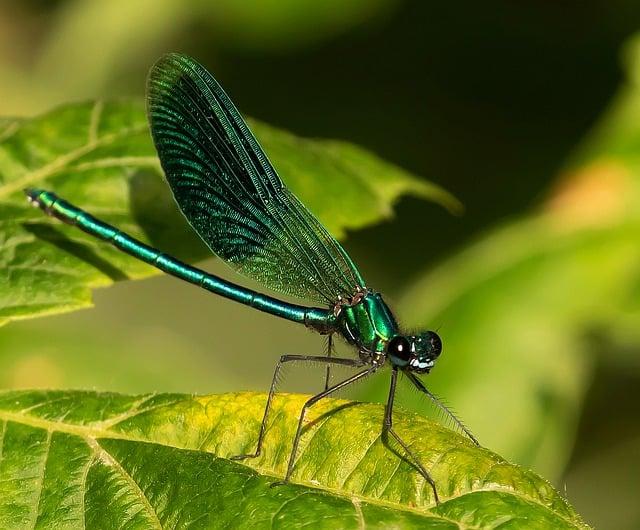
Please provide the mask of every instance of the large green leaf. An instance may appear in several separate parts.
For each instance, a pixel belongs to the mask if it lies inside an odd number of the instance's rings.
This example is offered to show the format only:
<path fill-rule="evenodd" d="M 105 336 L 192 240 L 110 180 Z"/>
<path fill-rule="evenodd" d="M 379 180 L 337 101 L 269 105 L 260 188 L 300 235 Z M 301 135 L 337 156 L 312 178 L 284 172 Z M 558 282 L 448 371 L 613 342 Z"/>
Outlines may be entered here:
<path fill-rule="evenodd" d="M 177 394 L 132 396 L 86 392 L 13 391 L 0 394 L 0 528 L 302 528 L 497 528 L 582 528 L 587 527 L 569 505 L 546 481 L 424 418 L 399 411 L 396 417 L 396 428 L 431 471 L 443 501 L 435 506 L 430 488 L 411 466 L 385 447 L 380 438 L 383 406 L 329 400 L 312 409 L 291 485 L 275 487 L 270 485 L 283 475 L 298 414 L 305 395 L 278 395 L 262 457 L 239 464 L 226 458 L 253 449 L 266 396 L 259 394 L 232 394 L 197 397 Z"/>
<path fill-rule="evenodd" d="M 400 312 L 413 325 L 439 327 L 445 344 L 444 353 L 428 384 L 455 405 L 480 439 L 505 456 L 556 480 L 561 475 L 574 442 L 576 426 L 596 356 L 604 343 L 619 341 L 627 346 L 619 350 L 637 356 L 640 334 L 640 157 L 640 76 L 633 74 L 612 107 L 575 156 L 542 206 L 522 217 L 497 227 L 428 273 L 405 295 Z M 636 71 L 640 72 L 640 46 L 636 44 Z M 377 395 L 383 397 L 385 389 L 378 387 Z M 600 352 L 611 358 L 611 350 Z"/>
<path fill-rule="evenodd" d="M 152 274 L 153 269 L 107 246 L 28 207 L 21 190 L 29 185 L 51 190 L 133 235 L 189 260 L 201 258 L 209 254 L 180 216 L 160 175 L 159 165 L 148 133 L 145 112 L 140 101 L 67 105 L 32 120 L 0 122 L 0 322 L 76 309 L 90 304 L 92 288 L 107 285 L 118 279 L 143 277 Z M 459 207 L 456 200 L 437 186 L 424 182 L 365 151 L 347 143 L 307 140 L 253 121 L 253 128 L 288 185 L 337 235 L 391 216 L 391 205 L 400 195 L 408 193 L 439 202 L 451 208 Z"/>

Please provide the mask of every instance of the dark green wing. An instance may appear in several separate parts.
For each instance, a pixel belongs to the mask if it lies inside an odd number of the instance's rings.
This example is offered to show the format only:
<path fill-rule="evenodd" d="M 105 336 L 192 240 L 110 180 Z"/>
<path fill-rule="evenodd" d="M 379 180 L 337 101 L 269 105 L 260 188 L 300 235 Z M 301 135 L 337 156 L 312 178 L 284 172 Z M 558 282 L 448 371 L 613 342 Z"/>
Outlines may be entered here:
<path fill-rule="evenodd" d="M 213 251 L 235 269 L 276 291 L 333 305 L 339 296 L 348 297 L 365 285 L 354 264 L 340 245 L 319 222 L 283 184 L 263 151 L 234 105 L 210 73 L 191 58 L 178 54 L 170 54 L 159 60 L 151 70 L 148 81 L 148 110 L 152 134 L 161 163 L 177 203 L 189 222 Z"/>

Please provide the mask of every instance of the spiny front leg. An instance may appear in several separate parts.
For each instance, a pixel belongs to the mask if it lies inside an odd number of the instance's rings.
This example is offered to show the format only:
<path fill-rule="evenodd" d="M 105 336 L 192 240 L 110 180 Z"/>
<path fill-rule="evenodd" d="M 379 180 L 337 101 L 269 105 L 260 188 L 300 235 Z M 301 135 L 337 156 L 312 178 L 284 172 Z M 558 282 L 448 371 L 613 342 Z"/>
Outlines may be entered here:
<path fill-rule="evenodd" d="M 327 354 L 326 356 L 330 358 L 333 357 L 334 350 L 333 345 L 333 334 L 329 334 L 327 342 Z M 331 364 L 327 362 L 324 390 L 328 390 L 330 382 Z"/>
<path fill-rule="evenodd" d="M 413 373 L 407 372 L 407 376 L 417 389 L 427 395 L 436 406 L 451 418 L 454 423 L 469 437 L 476 446 L 480 446 L 479 442 L 471 432 L 464 424 L 461 420 L 457 418 L 453 412 L 435 395 L 428 390 L 420 380 Z"/>

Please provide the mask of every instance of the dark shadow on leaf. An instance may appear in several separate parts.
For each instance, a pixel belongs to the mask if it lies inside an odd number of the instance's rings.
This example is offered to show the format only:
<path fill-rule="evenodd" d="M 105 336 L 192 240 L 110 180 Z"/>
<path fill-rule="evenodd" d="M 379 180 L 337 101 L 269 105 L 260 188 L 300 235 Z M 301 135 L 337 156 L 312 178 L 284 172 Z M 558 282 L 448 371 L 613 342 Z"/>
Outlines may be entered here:
<path fill-rule="evenodd" d="M 60 250 L 71 255 L 80 260 L 91 265 L 113 281 L 119 281 L 128 279 L 128 276 L 120 269 L 98 255 L 94 251 L 82 244 L 70 240 L 60 231 L 56 227 L 46 224 L 35 223 L 31 224 L 24 223 L 22 226 L 28 232 L 34 235 L 36 238 L 54 246 Z"/>
<path fill-rule="evenodd" d="M 307 424 L 303 427 L 302 434 L 311 428 L 317 425 L 322 421 L 330 416 L 357 405 L 360 403 L 356 402 L 350 402 L 341 405 L 335 408 L 325 412 Z"/>
<path fill-rule="evenodd" d="M 404 450 L 400 450 L 392 445 L 389 439 L 388 432 L 384 429 L 381 421 L 380 430 L 381 428 L 381 439 L 383 444 L 387 449 L 401 460 L 409 464 L 418 474 L 420 471 L 416 464 L 411 460 L 409 456 L 405 454 Z M 301 436 L 305 434 L 310 429 L 316 426 L 321 422 L 331 416 L 338 413 L 360 404 L 359 402 L 350 402 L 341 405 L 335 408 L 325 412 L 304 426 L 302 430 Z"/>

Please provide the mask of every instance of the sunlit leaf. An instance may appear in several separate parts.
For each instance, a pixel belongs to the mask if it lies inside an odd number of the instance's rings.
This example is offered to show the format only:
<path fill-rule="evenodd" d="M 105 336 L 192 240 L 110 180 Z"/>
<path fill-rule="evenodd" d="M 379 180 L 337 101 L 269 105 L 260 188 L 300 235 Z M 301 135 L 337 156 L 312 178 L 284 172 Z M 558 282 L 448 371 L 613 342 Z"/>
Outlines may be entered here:
<path fill-rule="evenodd" d="M 384 446 L 380 437 L 383 406 L 330 400 L 312 409 L 291 485 L 271 487 L 283 475 L 299 410 L 306 396 L 282 395 L 277 398 L 262 457 L 237 463 L 227 457 L 253 449 L 266 397 L 261 394 L 228 394 L 198 397 L 176 394 L 132 396 L 86 392 L 0 392 L 0 436 L 3 457 L 0 461 L 0 527 L 14 529 L 40 527 L 73 528 L 299 528 L 305 526 L 316 528 L 493 528 L 508 522 L 511 527 L 546 528 L 583 528 L 587 527 L 565 500 L 544 480 L 445 429 L 413 414 L 397 412 L 397 429 L 430 469 L 440 491 L 441 503 L 435 506 L 430 488 L 410 465 Z"/>

